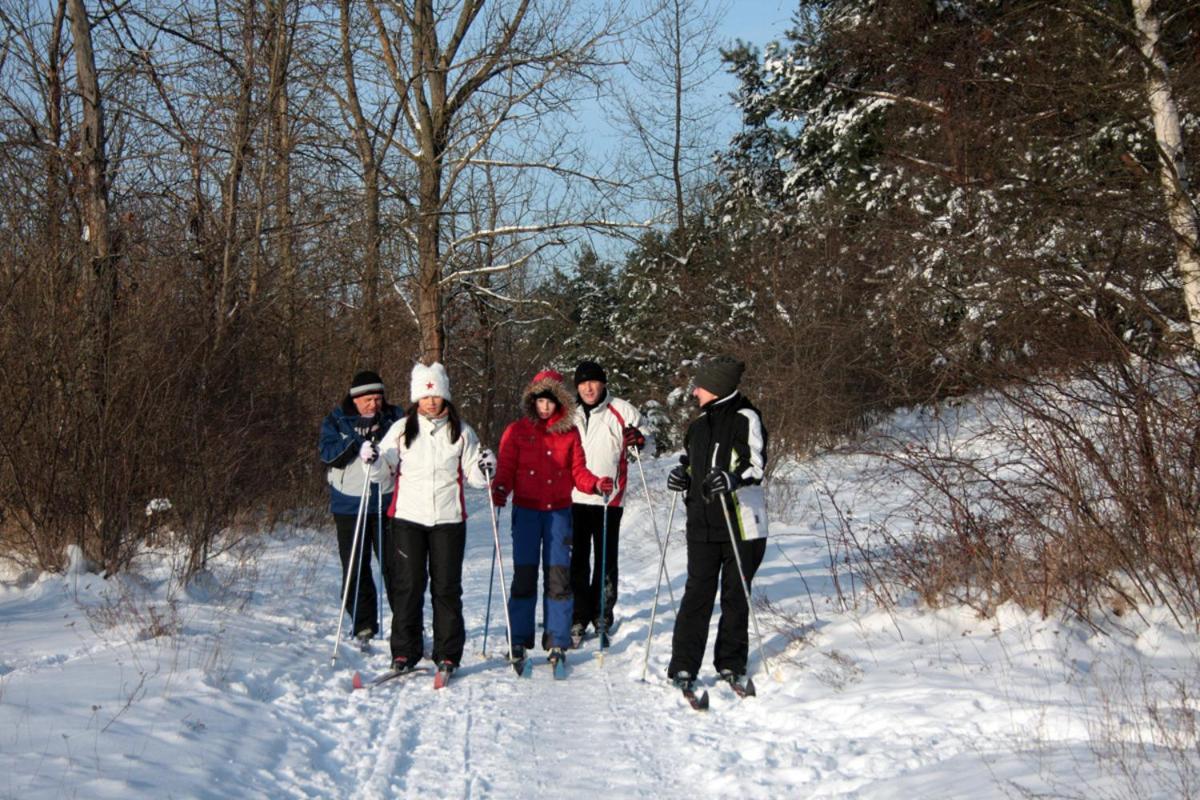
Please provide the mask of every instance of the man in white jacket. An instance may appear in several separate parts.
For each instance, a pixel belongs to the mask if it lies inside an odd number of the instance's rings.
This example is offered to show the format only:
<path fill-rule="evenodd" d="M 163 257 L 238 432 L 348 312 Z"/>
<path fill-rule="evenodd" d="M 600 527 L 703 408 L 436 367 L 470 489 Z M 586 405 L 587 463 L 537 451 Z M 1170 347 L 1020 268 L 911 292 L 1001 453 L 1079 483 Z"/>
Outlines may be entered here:
<path fill-rule="evenodd" d="M 396 670 L 411 670 L 424 654 L 423 611 L 426 583 L 429 579 L 433 613 L 433 660 L 441 674 L 435 686 L 442 686 L 461 661 L 465 640 L 462 606 L 462 569 L 466 537 L 465 484 L 484 489 L 489 485 L 482 468 L 485 463 L 494 465 L 494 455 L 482 449 L 473 428 L 461 420 L 451 400 L 449 379 L 443 364 L 415 365 L 411 385 L 411 405 L 404 416 L 391 427 L 380 444 L 380 457 L 394 476 L 394 497 L 388 512 L 392 526 L 383 551 L 388 597 L 393 614 L 390 646 Z"/>
<path fill-rule="evenodd" d="M 614 621 L 613 608 L 617 599 L 619 530 L 628 478 L 627 449 L 631 446 L 644 447 L 645 438 L 639 428 L 643 420 L 637 409 L 625 400 L 608 395 L 606 374 L 600 365 L 591 361 L 581 361 L 575 370 L 574 379 L 578 396 L 575 419 L 584 447 L 587 469 L 597 476 L 613 478 L 616 489 L 608 496 L 591 495 L 575 490 L 572 495 L 573 538 L 571 577 L 574 600 L 573 624 L 571 629 L 572 647 L 578 647 L 591 623 L 597 634 L 607 635 Z M 604 590 L 603 614 L 601 618 L 601 590 Z"/>

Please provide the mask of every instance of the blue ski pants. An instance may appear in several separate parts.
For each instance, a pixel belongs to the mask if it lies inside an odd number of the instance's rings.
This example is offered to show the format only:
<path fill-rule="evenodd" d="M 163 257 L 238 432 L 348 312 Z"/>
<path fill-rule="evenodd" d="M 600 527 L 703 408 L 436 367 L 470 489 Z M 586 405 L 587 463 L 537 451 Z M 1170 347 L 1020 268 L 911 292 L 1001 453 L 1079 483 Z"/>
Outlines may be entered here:
<path fill-rule="evenodd" d="M 551 511 L 537 511 L 514 505 L 512 512 L 513 574 L 509 605 L 513 644 L 532 648 L 534 643 L 539 554 L 543 573 L 543 648 L 570 646 L 570 628 L 573 611 L 573 597 L 570 579 L 570 569 L 572 542 L 572 518 L 570 508 Z"/>

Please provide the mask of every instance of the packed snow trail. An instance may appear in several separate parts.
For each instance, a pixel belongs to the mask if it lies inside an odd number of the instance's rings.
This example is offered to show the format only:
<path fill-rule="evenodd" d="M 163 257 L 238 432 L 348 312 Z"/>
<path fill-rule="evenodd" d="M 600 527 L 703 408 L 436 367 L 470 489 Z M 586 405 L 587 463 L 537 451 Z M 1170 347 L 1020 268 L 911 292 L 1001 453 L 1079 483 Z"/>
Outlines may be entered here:
<path fill-rule="evenodd" d="M 487 659 L 480 657 L 492 545 L 486 494 L 470 492 L 464 599 L 468 640 L 462 666 L 447 689 L 434 691 L 432 670 L 368 691 L 350 690 L 354 670 L 375 676 L 389 665 L 386 640 L 377 640 L 372 656 L 345 647 L 330 668 L 340 580 L 332 523 L 256 533 L 213 558 L 211 571 L 183 588 L 174 580 L 179 552 L 147 549 L 127 573 L 108 581 L 75 563 L 66 575 L 0 572 L 0 798 L 47 800 L 62 798 L 467 798 L 578 795 L 612 798 L 1006 798 L 1032 795 L 1171 798 L 1188 795 L 1199 772 L 1192 700 L 1178 693 L 1200 676 L 1200 636 L 1175 622 L 1167 608 L 1147 607 L 1108 623 L 1106 631 L 1057 622 L 1006 604 L 986 619 L 965 608 L 929 609 L 907 599 L 888 611 L 873 607 L 852 576 L 820 510 L 833 501 L 848 516 L 902 526 L 893 512 L 913 489 L 866 456 L 828 454 L 775 472 L 772 537 L 754 585 L 768 655 L 784 682 L 764 674 L 753 646 L 749 662 L 759 697 L 740 700 L 718 681 L 707 659 L 700 676 L 712 708 L 695 713 L 665 679 L 674 614 L 661 596 L 647 683 L 639 680 L 659 557 L 642 493 L 629 496 L 621 533 L 621 584 L 611 648 L 600 666 L 594 637 L 568 656 L 569 677 L 555 682 L 541 650 L 535 650 L 533 678 L 519 679 L 503 661 L 504 625 L 496 586 Z M 661 488 L 673 458 L 645 462 L 663 538 L 671 495 Z M 676 596 L 682 593 L 686 558 L 681 515 L 676 517 L 667 561 Z M 936 435 L 956 435 L 945 423 L 914 414 L 891 422 Z M 509 513 L 503 512 L 501 541 L 508 548 Z"/>
<path fill-rule="evenodd" d="M 601 667 L 596 636 L 568 654 L 568 679 L 556 681 L 541 649 L 532 652 L 533 677 L 521 680 L 502 658 L 506 643 L 498 587 L 494 588 L 490 659 L 479 653 L 491 558 L 491 532 L 484 498 L 471 498 L 464 577 L 464 604 L 469 642 L 461 666 L 447 690 L 434 691 L 431 674 L 409 677 L 371 691 L 346 693 L 354 668 L 373 675 L 387 667 L 387 641 L 377 641 L 375 655 L 346 654 L 313 695 L 289 698 L 300 712 L 322 713 L 314 701 L 343 708 L 356 724 L 343 717 L 330 728 L 342 731 L 327 782 L 356 797 L 385 798 L 400 796 L 480 797 L 605 792 L 614 797 L 694 797 L 705 792 L 706 773 L 680 760 L 679 746 L 721 749 L 724 735 L 743 742 L 757 736 L 750 719 L 695 720 L 662 674 L 669 651 L 671 614 L 660 616 L 656 632 L 655 674 L 646 683 L 639 680 L 653 588 L 640 582 L 656 573 L 658 552 L 646 518 L 633 501 L 622 534 L 622 596 L 616 608 L 619 624 Z M 501 545 L 509 543 L 507 509 L 501 516 Z M 678 555 L 682 559 L 682 536 L 676 530 Z M 725 711 L 736 711 L 730 694 Z M 427 603 L 426 625 L 432 621 Z"/>

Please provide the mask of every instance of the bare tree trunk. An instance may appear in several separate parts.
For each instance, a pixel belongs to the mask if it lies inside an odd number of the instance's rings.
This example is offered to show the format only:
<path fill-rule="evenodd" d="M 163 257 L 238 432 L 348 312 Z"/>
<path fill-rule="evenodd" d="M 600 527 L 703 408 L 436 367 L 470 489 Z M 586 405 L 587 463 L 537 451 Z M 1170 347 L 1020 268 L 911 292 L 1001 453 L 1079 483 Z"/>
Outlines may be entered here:
<path fill-rule="evenodd" d="M 629 155 L 635 162 L 648 199 L 671 215 L 679 242 L 687 242 L 687 183 L 693 182 L 708 162 L 716 109 L 701 102 L 713 75 L 718 72 L 717 21 L 723 13 L 724 0 L 641 0 L 646 16 L 631 30 L 627 45 L 633 49 L 626 56 L 633 92 L 626 88 L 621 101 L 625 126 L 637 146 Z"/>
<path fill-rule="evenodd" d="M 522 0 L 502 5 L 479 0 L 385 2 L 366 0 L 377 31 L 377 51 L 391 79 L 401 132 L 390 140 L 411 165 L 416 181 L 409 236 L 417 251 L 408 285 L 419 328 L 422 361 L 445 360 L 447 323 L 445 319 L 447 288 L 464 283 L 473 271 L 454 268 L 463 262 L 465 251 L 477 237 L 502 236 L 511 242 L 539 242 L 497 269 L 514 269 L 545 247 L 567 244 L 560 231 L 617 227 L 601 214 L 572 218 L 572 209 L 582 206 L 572 198 L 534 221 L 505 218 L 504 231 L 474 231 L 454 240 L 447 235 L 453 215 L 461 212 L 468 177 L 485 166 L 479 154 L 503 131 L 569 107 L 575 78 L 606 68 L 600 51 L 615 38 L 617 25 L 604 3 L 586 6 L 566 0 L 540 3 Z M 529 144 L 533 159 L 523 154 L 497 162 L 515 174 L 544 175 L 561 184 L 618 185 L 564 163 L 575 159 L 573 153 L 539 151 L 539 144 Z"/>
<path fill-rule="evenodd" d="M 91 481 L 95 487 L 94 529 L 99 539 L 100 559 L 108 571 L 120 567 L 122 526 L 116 464 L 112 463 L 114 448 L 110 447 L 110 393 L 109 380 L 113 325 L 118 288 L 118 277 L 113 256 L 108 204 L 106 143 L 101 95 L 92 42 L 92 31 L 83 0 L 67 0 L 76 62 L 78 88 L 82 103 L 82 124 L 79 132 L 78 159 L 82 181 L 79 190 L 83 220 L 83 238 L 87 243 L 90 269 L 83 269 L 84 285 L 88 288 L 92 333 L 89 356 L 93 405 L 90 410 L 95 431 Z"/>
<path fill-rule="evenodd" d="M 255 241 L 259 243 L 247 290 L 248 305 L 255 306 L 262 292 L 269 291 L 270 276 L 264 273 L 270 261 L 261 244 L 265 231 L 272 220 L 268 209 L 273 207 L 274 213 L 271 240 L 278 244 L 274 251 L 278 263 L 273 273 L 282 274 L 285 287 L 294 268 L 294 239 L 291 198 L 291 168 L 292 146 L 290 138 L 289 93 L 288 79 L 291 60 L 293 26 L 288 17 L 289 0 L 267 0 L 267 33 L 270 38 L 268 82 L 266 104 L 270 118 L 263 135 L 263 151 L 271 156 L 260 160 L 258 206 L 255 216 Z"/>
<path fill-rule="evenodd" d="M 473 284 L 481 290 L 472 294 L 480 331 L 481 346 L 479 370 L 483 395 L 478 419 L 477 431 L 482 442 L 498 445 L 496 410 L 498 375 L 497 358 L 498 354 L 497 335 L 499 321 L 492 294 L 492 273 L 486 270 L 496 265 L 496 237 L 486 237 L 477 246 L 479 267 L 484 269 Z M 484 171 L 486 179 L 474 226 L 481 229 L 495 230 L 500 223 L 499 212 L 501 206 L 494 174 L 490 168 Z"/>
<path fill-rule="evenodd" d="M 277 289 L 282 295 L 286 331 L 288 396 L 294 396 L 297 388 L 299 349 L 297 339 L 299 335 L 298 309 L 299 275 L 295 247 L 294 215 L 292 201 L 291 168 L 294 145 L 292 138 L 289 89 L 290 71 L 296 17 L 289 17 L 290 0 L 276 0 L 274 7 L 276 16 L 276 35 L 272 71 L 272 85 L 275 90 L 273 108 L 274 127 L 276 220 L 278 228 L 278 268 L 281 278 Z"/>
<path fill-rule="evenodd" d="M 446 69 L 453 53 L 440 53 L 437 38 L 437 25 L 432 0 L 418 0 L 414 5 L 412 32 L 414 77 L 425 88 L 417 97 L 417 113 L 420 123 L 416 132 L 421 151 L 418 161 L 418 206 L 417 239 L 418 261 L 414 293 L 421 341 L 421 360 L 427 364 L 442 361 L 445 340 L 442 291 L 440 283 L 442 268 L 440 253 L 443 158 L 446 152 L 447 129 L 455 110 L 448 106 Z M 463 19 L 472 19 L 479 9 L 477 3 L 466 2 L 461 12 Z"/>
<path fill-rule="evenodd" d="M 369 364 L 378 364 L 382 356 L 380 294 L 382 236 L 380 218 L 380 168 L 373 145 L 369 127 L 359 98 L 354 66 L 354 50 L 350 39 L 351 17 L 349 0 L 341 0 L 341 43 L 342 63 L 347 96 L 346 102 L 354 122 L 353 135 L 363 175 L 363 266 L 361 282 L 362 306 L 360 310 L 360 340 L 356 348 Z"/>
<path fill-rule="evenodd" d="M 418 250 L 418 270 L 415 279 L 415 296 L 420 338 L 421 360 L 427 364 L 442 361 L 445 342 L 443 299 L 440 282 L 441 274 L 440 244 L 441 172 L 439 163 L 423 164 L 420 171 L 417 244 Z"/>
<path fill-rule="evenodd" d="M 1152 113 L 1159 158 L 1159 175 L 1170 225 L 1175 235 L 1176 264 L 1183 284 L 1184 296 L 1189 315 L 1193 342 L 1200 347 L 1200 221 L 1189 191 L 1181 125 L 1168 65 L 1160 47 L 1161 28 L 1152 0 L 1132 0 L 1133 11 L 1140 47 L 1147 64 L 1147 97 Z"/>
<path fill-rule="evenodd" d="M 83 104 L 83 115 L 78 150 L 83 180 L 80 190 L 84 224 L 83 238 L 87 241 L 92 267 L 91 296 L 96 329 L 102 343 L 100 353 L 106 353 L 118 285 L 115 267 L 112 261 L 107 185 L 107 165 L 104 124 L 99 83 L 92 45 L 90 22 L 82 0 L 67 0 L 70 14 L 80 96 Z"/>
<path fill-rule="evenodd" d="M 245 0 L 242 26 L 243 60 L 238 68 L 240 72 L 240 85 L 235 111 L 233 134 L 230 143 L 230 161 L 222 189 L 222 240 L 220 273 L 214 299 L 215 328 L 212 348 L 214 353 L 222 347 L 234 311 L 236 272 L 240 252 L 238 230 L 241 213 L 241 185 L 253 128 L 251 117 L 251 110 L 256 62 L 256 0 Z"/>
<path fill-rule="evenodd" d="M 673 20 L 672 30 L 673 42 L 673 97 L 674 103 L 673 126 L 673 138 L 671 156 L 671 169 L 675 198 L 676 224 L 681 240 L 685 240 L 684 233 L 686 224 L 684 207 L 683 172 L 683 146 L 682 141 L 684 85 L 682 9 L 680 0 L 672 0 Z"/>
<path fill-rule="evenodd" d="M 382 319 L 380 307 L 381 257 L 382 238 L 380 210 L 380 180 L 378 164 L 372 160 L 370 170 L 364 175 L 364 249 L 362 287 L 361 349 L 369 363 L 377 365 L 383 356 L 382 347 Z"/>
<path fill-rule="evenodd" d="M 61 226 L 64 196 L 64 180 L 62 154 L 63 125 L 62 120 L 63 88 L 60 67 L 62 31 L 66 12 L 66 0 L 59 0 L 52 26 L 46 62 L 47 122 L 47 139 L 49 146 L 45 147 L 46 203 L 45 251 L 47 262 L 53 266 L 48 283 L 51 287 L 64 285 L 64 277 L 57 272 L 63 262 L 59 256 L 63 246 Z M 51 296 L 56 304 L 60 298 L 56 290 Z"/>

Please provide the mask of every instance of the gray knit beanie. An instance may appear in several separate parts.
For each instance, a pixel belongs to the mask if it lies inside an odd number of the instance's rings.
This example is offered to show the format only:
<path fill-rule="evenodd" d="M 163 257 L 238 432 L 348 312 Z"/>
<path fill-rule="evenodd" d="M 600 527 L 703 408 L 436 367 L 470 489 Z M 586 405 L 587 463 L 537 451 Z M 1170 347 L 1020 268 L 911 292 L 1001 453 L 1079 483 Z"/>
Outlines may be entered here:
<path fill-rule="evenodd" d="M 695 375 L 695 385 L 708 391 L 720 398 L 730 395 L 737 389 L 745 369 L 744 363 L 730 356 L 717 356 L 702 363 L 697 369 Z"/>

